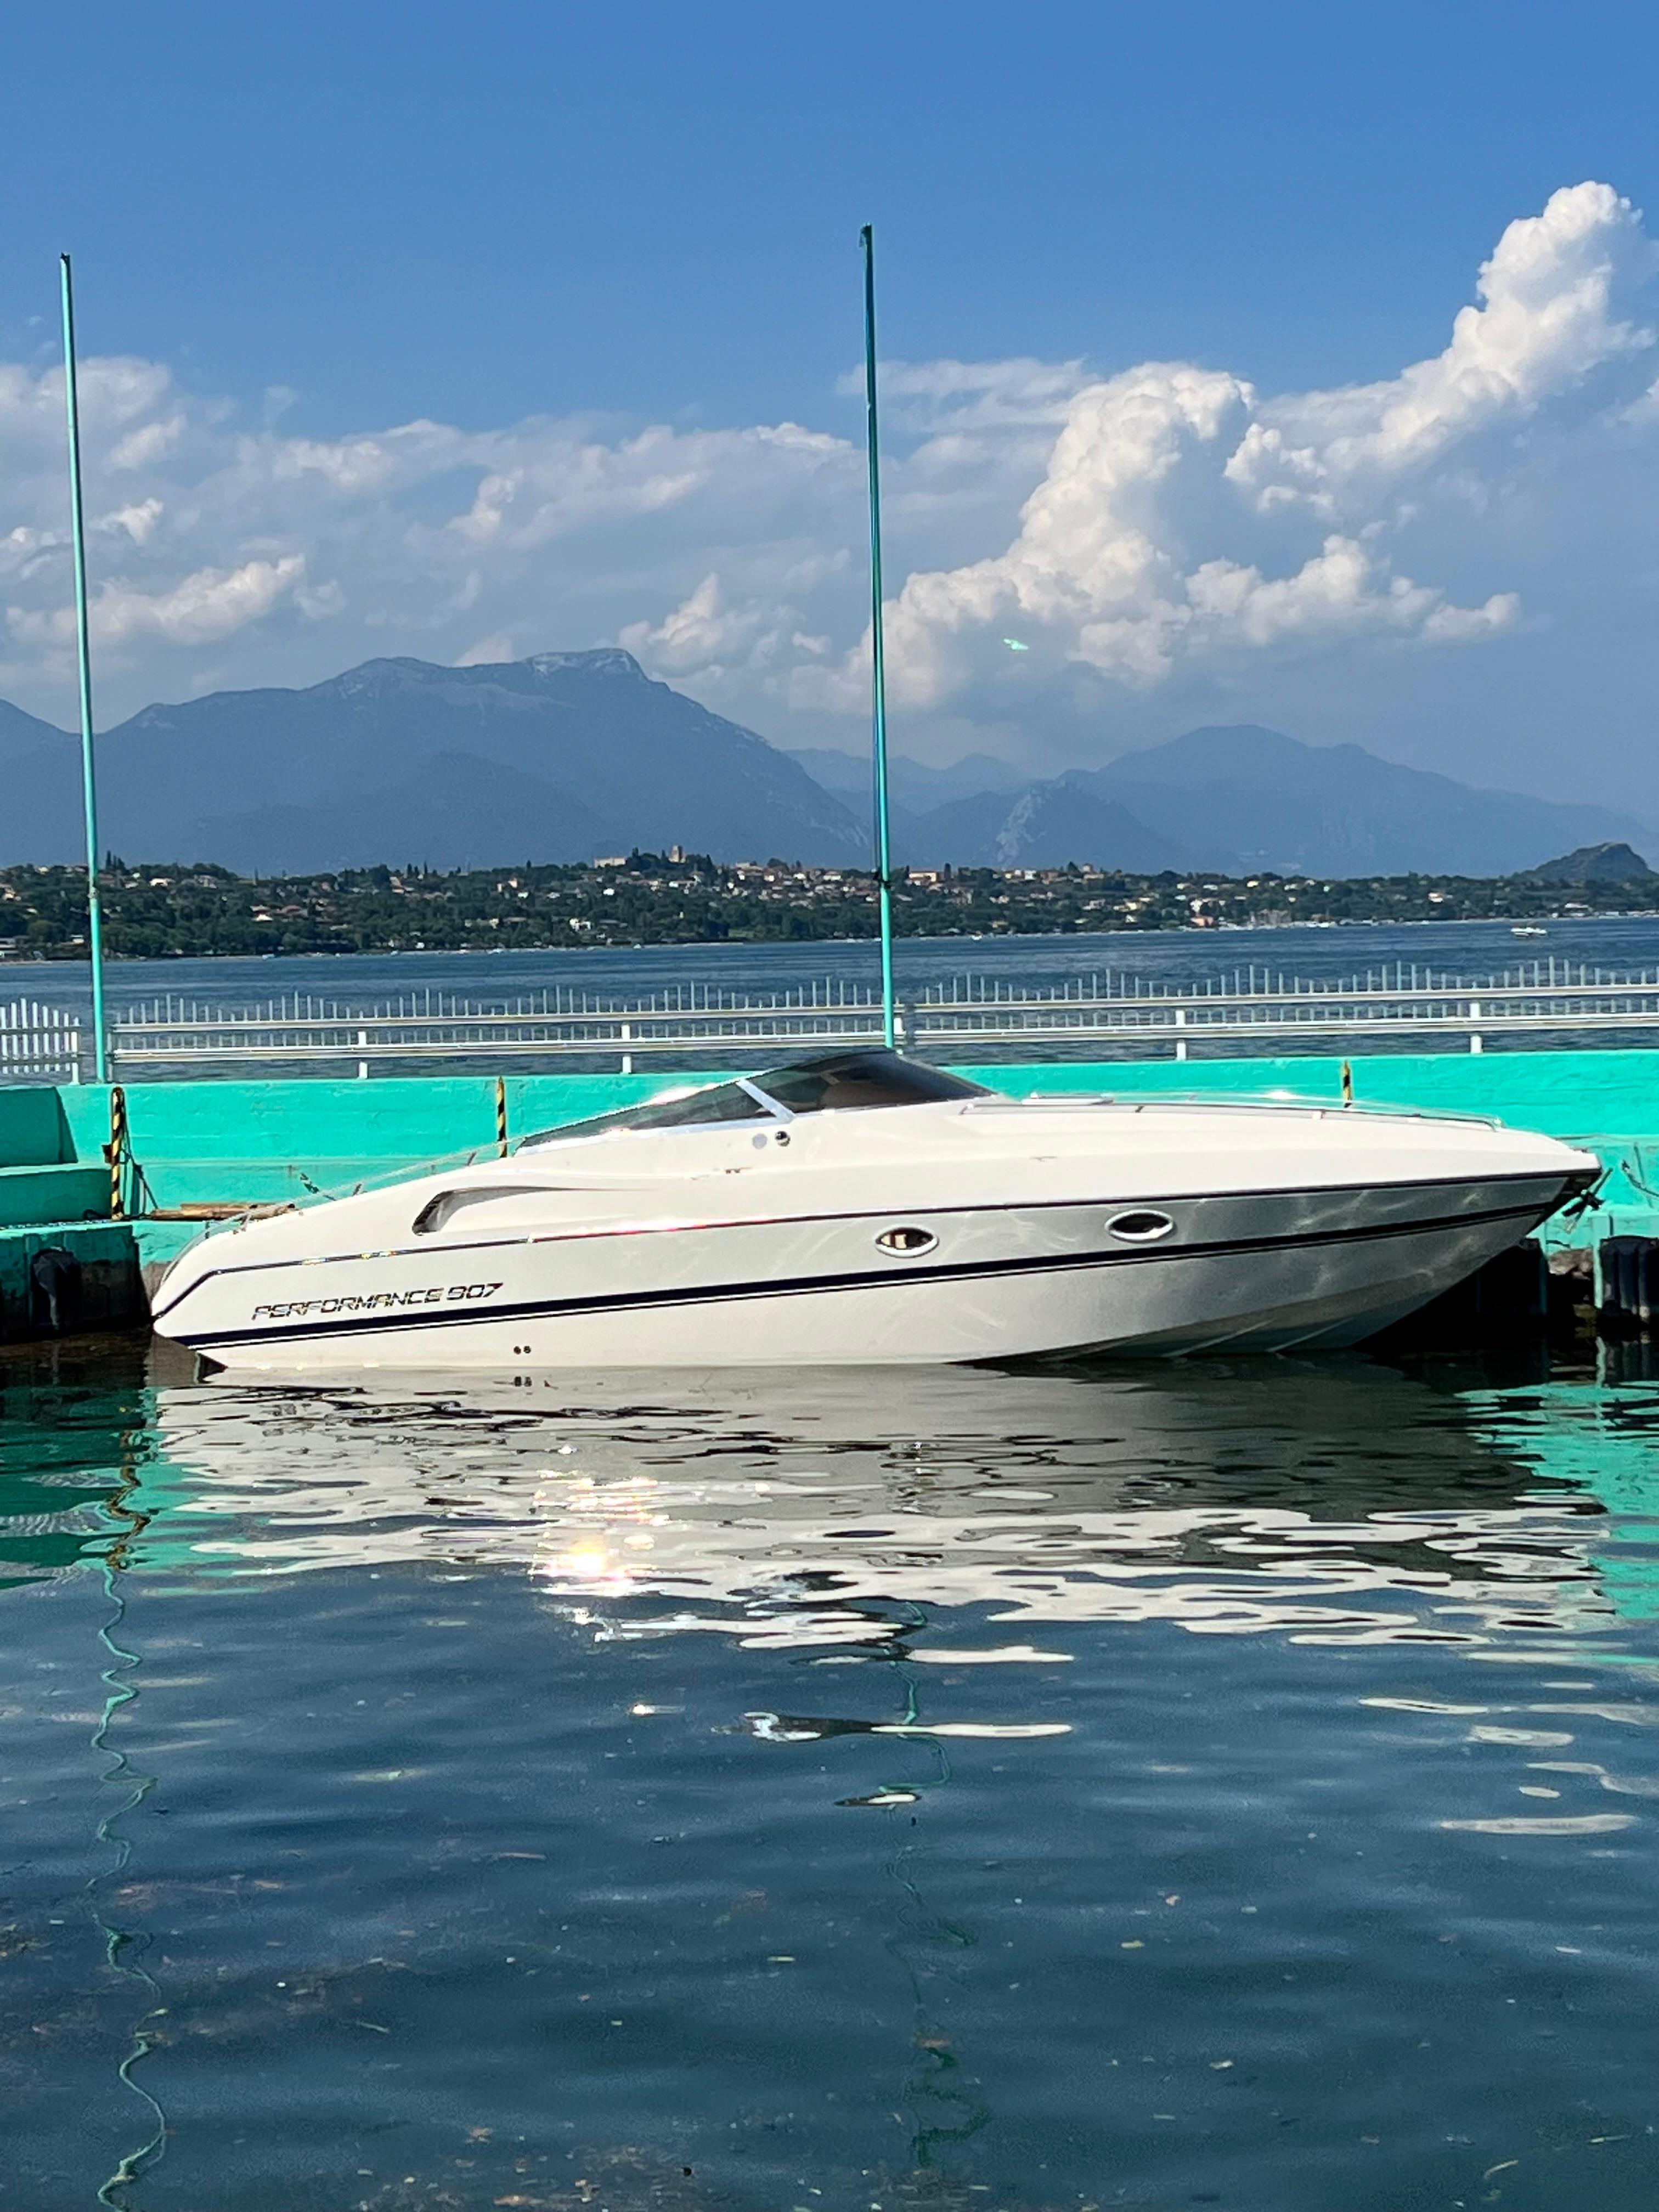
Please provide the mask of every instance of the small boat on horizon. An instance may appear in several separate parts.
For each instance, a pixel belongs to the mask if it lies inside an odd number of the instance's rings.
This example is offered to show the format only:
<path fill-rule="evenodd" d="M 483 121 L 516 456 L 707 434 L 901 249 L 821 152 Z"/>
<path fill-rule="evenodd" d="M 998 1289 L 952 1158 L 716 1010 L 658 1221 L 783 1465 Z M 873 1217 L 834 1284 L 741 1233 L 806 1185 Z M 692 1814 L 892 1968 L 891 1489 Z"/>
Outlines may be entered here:
<path fill-rule="evenodd" d="M 1376 1332 L 1463 1279 L 1600 1177 L 1595 1156 L 1486 1121 L 1299 1103 L 1003 1095 L 887 1050 L 833 1051 L 526 1138 L 514 1152 L 210 1231 L 178 1258 L 157 1290 L 155 1329 L 226 1370 L 311 1373 L 436 1366 L 493 1370 L 987 1363 L 1109 1352 L 1140 1354 L 1344 1346 Z"/>

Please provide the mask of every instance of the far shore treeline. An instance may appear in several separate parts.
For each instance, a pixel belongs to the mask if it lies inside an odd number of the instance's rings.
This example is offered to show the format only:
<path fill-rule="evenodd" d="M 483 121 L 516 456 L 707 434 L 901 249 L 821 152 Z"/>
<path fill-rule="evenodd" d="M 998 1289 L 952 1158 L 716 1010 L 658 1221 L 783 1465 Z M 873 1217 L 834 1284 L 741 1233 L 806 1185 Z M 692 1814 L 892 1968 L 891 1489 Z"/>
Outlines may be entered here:
<path fill-rule="evenodd" d="M 260 880 L 206 864 L 131 866 L 112 856 L 100 876 L 106 951 L 113 957 L 141 958 L 822 941 L 873 937 L 877 931 L 876 881 L 871 873 L 772 862 L 727 864 L 677 851 L 670 856 L 642 853 L 589 865 L 544 865 L 437 872 L 407 865 Z M 1626 878 L 1571 881 L 1563 862 L 1529 874 L 1490 878 L 1410 875 L 1343 879 L 1213 873 L 1139 875 L 1086 869 L 901 871 L 894 884 L 896 929 L 907 937 L 970 937 L 1324 923 L 1504 919 L 1513 921 L 1656 910 L 1659 883 L 1634 856 Z M 0 960 L 78 959 L 86 954 L 85 872 L 64 866 L 0 869 Z"/>

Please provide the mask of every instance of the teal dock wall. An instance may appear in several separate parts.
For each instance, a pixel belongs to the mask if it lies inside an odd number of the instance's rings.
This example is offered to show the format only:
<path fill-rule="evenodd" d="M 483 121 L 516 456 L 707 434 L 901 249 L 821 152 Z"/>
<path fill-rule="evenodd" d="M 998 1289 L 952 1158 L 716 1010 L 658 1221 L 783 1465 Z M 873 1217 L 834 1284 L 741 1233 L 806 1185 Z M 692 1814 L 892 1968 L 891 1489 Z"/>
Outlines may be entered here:
<path fill-rule="evenodd" d="M 74 1142 L 60 1092 L 47 1086 L 21 1085 L 0 1089 L 0 1172 L 16 1165 L 69 1161 L 76 1158 Z"/>
<path fill-rule="evenodd" d="M 495 1078 L 485 1075 L 339 1081 L 155 1082 L 126 1088 L 132 1156 L 143 1173 L 139 1204 L 143 1212 L 300 1201 L 465 1158 L 492 1156 L 496 1144 Z M 1547 1227 L 1546 1241 L 1589 1243 L 1611 1234 L 1659 1235 L 1659 1052 L 1596 1051 L 1375 1057 L 1351 1062 L 1358 1104 L 1481 1114 L 1568 1139 L 1597 1152 L 1610 1170 L 1601 1210 L 1566 1229 Z M 0 1089 L 0 1334 L 27 1300 L 28 1262 L 43 1243 L 111 1254 L 111 1284 L 136 1256 L 152 1272 L 202 1231 L 198 1222 L 147 1218 L 93 1228 L 84 1217 L 107 1213 L 110 1093 L 105 1085 Z M 1341 1062 L 1330 1057 L 965 1066 L 960 1072 L 1007 1094 L 1284 1097 L 1339 1104 Z M 521 1075 L 506 1079 L 511 1139 L 728 1073 L 714 1069 L 704 1074 Z"/>
<path fill-rule="evenodd" d="M 97 1142 L 85 1154 L 79 1152 L 61 1094 L 47 1087 L 0 1088 L 0 1340 L 39 1334 L 51 1322 L 50 1284 L 81 1326 L 123 1326 L 141 1318 L 144 1310 L 138 1237 L 132 1225 L 109 1220 L 111 1177 Z M 55 1256 L 44 1279 L 35 1264 L 43 1251 Z M 63 1279 L 66 1261 L 73 1289 Z"/>

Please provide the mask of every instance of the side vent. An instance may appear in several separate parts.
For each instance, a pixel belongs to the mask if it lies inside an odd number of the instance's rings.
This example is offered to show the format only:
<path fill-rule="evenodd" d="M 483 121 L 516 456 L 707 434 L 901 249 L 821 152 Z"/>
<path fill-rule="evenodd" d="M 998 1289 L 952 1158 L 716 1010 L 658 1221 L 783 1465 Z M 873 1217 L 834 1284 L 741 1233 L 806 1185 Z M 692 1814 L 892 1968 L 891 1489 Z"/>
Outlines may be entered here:
<path fill-rule="evenodd" d="M 1163 1213 L 1149 1210 L 1131 1210 L 1115 1216 L 1107 1224 L 1109 1233 L 1121 1241 L 1131 1243 L 1147 1244 L 1161 1240 L 1173 1231 L 1174 1224 L 1170 1218 Z"/>
<path fill-rule="evenodd" d="M 411 1227 L 416 1235 L 430 1235 L 447 1226 L 459 1214 L 466 1210 L 507 1200 L 538 1196 L 548 1188 L 544 1185 L 515 1186 L 502 1184 L 477 1186 L 442 1192 L 428 1202 L 416 1216 Z"/>
<path fill-rule="evenodd" d="M 890 1256 L 915 1257 L 936 1249 L 939 1239 L 932 1232 L 915 1225 L 902 1225 L 890 1228 L 879 1234 L 875 1240 L 878 1249 Z"/>

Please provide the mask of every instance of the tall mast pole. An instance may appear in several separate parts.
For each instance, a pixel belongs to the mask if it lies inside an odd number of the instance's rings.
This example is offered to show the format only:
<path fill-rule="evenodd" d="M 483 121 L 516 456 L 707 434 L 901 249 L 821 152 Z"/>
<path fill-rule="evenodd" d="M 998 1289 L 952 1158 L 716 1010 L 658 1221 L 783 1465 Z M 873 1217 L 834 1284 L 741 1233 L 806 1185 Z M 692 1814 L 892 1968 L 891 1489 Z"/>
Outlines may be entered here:
<path fill-rule="evenodd" d="M 108 1079 L 103 979 L 101 914 L 98 876 L 100 857 L 96 807 L 94 734 L 78 407 L 70 256 L 60 256 L 62 304 L 76 624 L 88 883 L 88 924 L 96 1081 Z"/>
<path fill-rule="evenodd" d="M 873 246 L 872 227 L 866 224 L 860 232 L 864 277 L 867 469 L 870 521 L 875 827 L 875 840 L 879 908 L 884 1040 L 889 1049 L 896 1046 L 896 1036 L 894 981 L 890 848 L 884 674 Z"/>

